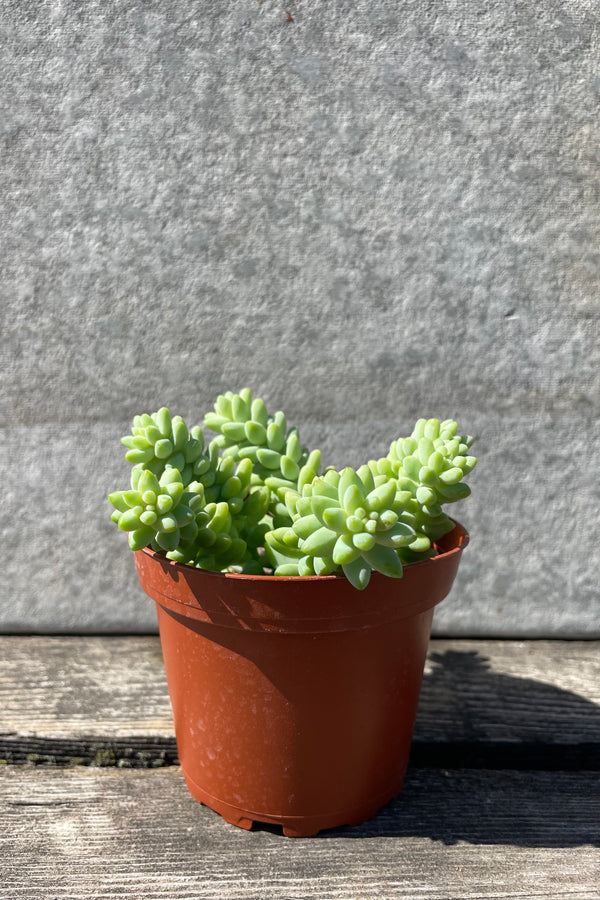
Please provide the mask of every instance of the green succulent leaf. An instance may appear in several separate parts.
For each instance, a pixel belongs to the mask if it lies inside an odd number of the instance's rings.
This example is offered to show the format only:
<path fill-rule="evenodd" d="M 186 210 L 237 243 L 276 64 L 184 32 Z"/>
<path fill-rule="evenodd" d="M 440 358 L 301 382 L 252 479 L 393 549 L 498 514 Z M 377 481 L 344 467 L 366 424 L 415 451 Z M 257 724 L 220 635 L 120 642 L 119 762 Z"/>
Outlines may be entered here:
<path fill-rule="evenodd" d="M 354 587 L 359 590 L 364 590 L 368 585 L 371 574 L 371 568 L 367 562 L 360 556 L 351 563 L 342 565 L 342 569 L 345 575 Z"/>
<path fill-rule="evenodd" d="M 128 536 L 129 547 L 134 551 L 137 551 L 145 548 L 150 544 L 154 536 L 154 532 L 152 528 L 143 526 L 130 532 Z"/>
<path fill-rule="evenodd" d="M 379 512 L 390 507 L 395 497 L 396 491 L 396 485 L 394 481 L 390 480 L 375 488 L 368 494 L 366 499 L 369 509 L 374 510 Z"/>
<path fill-rule="evenodd" d="M 455 527 L 441 507 L 469 496 L 470 490 L 463 480 L 478 462 L 469 452 L 474 438 L 460 434 L 454 419 L 419 418 L 410 436 L 392 440 L 387 456 L 361 465 L 358 469 L 327 467 L 321 476 L 321 451 L 302 448 L 297 428 L 289 428 L 283 411 L 269 415 L 265 402 L 243 387 L 237 395 L 229 390 L 219 396 L 203 424 L 217 435 L 207 446 L 200 426 L 188 427 L 181 416 L 172 416 L 166 407 L 134 417 L 131 433 L 121 439 L 132 466 L 130 490 L 110 493 L 111 518 L 127 535 L 132 550 L 149 546 L 184 564 L 220 571 L 263 572 L 266 563 L 278 574 L 328 574 L 341 569 L 357 589 L 365 589 L 373 568 L 391 577 L 401 577 L 402 565 L 434 554 L 432 543 Z"/>
<path fill-rule="evenodd" d="M 118 512 L 123 513 L 127 511 L 130 508 L 124 497 L 124 492 L 118 491 L 109 494 L 108 498 L 110 502 L 115 508 Z"/>
<path fill-rule="evenodd" d="M 336 533 L 325 527 L 321 527 L 311 534 L 302 544 L 302 548 L 305 554 L 324 557 L 331 555 L 334 547 L 338 538 Z"/>
<path fill-rule="evenodd" d="M 299 539 L 306 540 L 313 533 L 321 528 L 322 524 L 319 518 L 316 515 L 312 514 L 298 518 L 293 524 L 293 530 Z"/>
<path fill-rule="evenodd" d="M 346 514 L 344 510 L 339 507 L 326 507 L 323 511 L 321 517 L 324 524 L 327 527 L 338 533 L 341 533 L 346 530 Z M 320 498 L 325 500 L 328 498 Z"/>
<path fill-rule="evenodd" d="M 374 569 L 384 575 L 397 578 L 402 576 L 403 572 L 402 564 L 398 555 L 393 548 L 376 545 L 370 550 L 363 552 L 363 557 L 368 564 Z"/>
<path fill-rule="evenodd" d="M 352 539 L 347 535 L 340 535 L 336 542 L 331 555 L 335 564 L 345 566 L 357 560 L 360 556 L 360 550 L 354 544 Z"/>

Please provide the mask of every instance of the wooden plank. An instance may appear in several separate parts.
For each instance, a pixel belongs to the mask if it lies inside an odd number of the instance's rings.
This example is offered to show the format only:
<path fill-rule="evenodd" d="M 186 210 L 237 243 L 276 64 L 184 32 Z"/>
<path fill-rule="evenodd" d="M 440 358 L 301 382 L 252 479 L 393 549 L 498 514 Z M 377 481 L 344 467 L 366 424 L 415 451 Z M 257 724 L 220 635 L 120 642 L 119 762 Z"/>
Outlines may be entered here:
<path fill-rule="evenodd" d="M 159 637 L 89 637 L 1 636 L 0 641 L 0 730 L 18 735 L 69 739 L 94 735 L 106 737 L 147 736 L 173 738 L 173 728 Z"/>
<path fill-rule="evenodd" d="M 466 765 L 473 766 L 560 769 L 593 768 L 600 771 L 600 642 L 530 641 L 483 641 L 440 640 L 431 642 L 425 673 L 412 757 L 421 764 Z"/>
<path fill-rule="evenodd" d="M 116 897 L 128 900 L 191 900 L 205 898 L 276 900 L 397 900 L 454 900 L 517 900 L 597 900 L 600 896 L 599 804 L 600 778 L 589 774 L 411 770 L 403 793 L 369 822 L 357 828 L 337 829 L 309 839 L 287 839 L 273 826 L 258 826 L 248 833 L 226 824 L 218 815 L 192 801 L 177 767 L 154 771 L 79 768 L 68 770 L 14 766 L 0 770 L 0 900 L 94 900 Z"/>
<path fill-rule="evenodd" d="M 440 733 L 447 739 L 463 740 L 467 739 L 576 742 L 597 739 L 600 733 L 600 641 L 493 641 L 433 640 L 430 645 L 423 686 L 418 737 Z"/>
<path fill-rule="evenodd" d="M 439 640 L 431 642 L 416 729 L 413 760 L 423 765 L 547 768 L 600 768 L 600 642 L 526 642 Z M 0 637 L 0 758 L 12 762 L 38 761 L 55 764 L 92 763 L 97 765 L 154 766 L 176 762 L 176 748 L 159 640 L 155 637 L 12 637 Z"/>

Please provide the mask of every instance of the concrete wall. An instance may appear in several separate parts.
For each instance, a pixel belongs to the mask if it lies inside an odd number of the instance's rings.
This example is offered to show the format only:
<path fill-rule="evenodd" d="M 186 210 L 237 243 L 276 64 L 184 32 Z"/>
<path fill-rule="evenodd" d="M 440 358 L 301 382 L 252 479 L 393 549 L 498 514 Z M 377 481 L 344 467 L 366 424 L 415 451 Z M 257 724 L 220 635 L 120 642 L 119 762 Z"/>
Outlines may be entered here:
<path fill-rule="evenodd" d="M 476 435 L 480 463 L 470 479 L 474 494 L 459 511 L 473 537 L 452 595 L 436 612 L 438 634 L 599 635 L 600 370 L 599 366 L 600 10 L 593 0 L 469 3 L 439 0 L 299 2 L 197 2 L 142 0 L 4 0 L 0 22 L 0 181 L 2 516 L 4 572 L 0 597 L 0 629 L 11 631 L 144 631 L 155 627 L 154 609 L 138 587 L 127 542 L 110 521 L 106 494 L 129 478 L 119 439 L 135 413 L 166 406 L 197 423 L 218 392 L 248 385 L 274 408 L 283 407 L 308 444 L 324 447 L 328 460 L 342 465 L 385 453 L 391 439 L 409 431 L 418 415 L 458 418 L 463 429 Z"/>

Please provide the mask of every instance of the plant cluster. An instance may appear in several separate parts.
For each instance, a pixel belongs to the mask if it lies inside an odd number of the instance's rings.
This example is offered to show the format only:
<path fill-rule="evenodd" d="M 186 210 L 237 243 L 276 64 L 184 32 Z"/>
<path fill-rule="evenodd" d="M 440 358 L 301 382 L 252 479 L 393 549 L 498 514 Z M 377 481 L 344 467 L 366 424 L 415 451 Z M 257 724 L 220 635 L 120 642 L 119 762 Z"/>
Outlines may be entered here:
<path fill-rule="evenodd" d="M 289 428 L 284 413 L 269 414 L 264 402 L 245 387 L 238 395 L 229 391 L 218 397 L 213 410 L 204 417 L 204 426 L 218 434 L 207 446 L 201 426 L 189 429 L 181 416 L 171 416 L 166 406 L 154 413 L 134 417 L 131 434 L 121 439 L 127 449 L 126 460 L 133 464 L 130 488 L 108 495 L 114 509 L 111 518 L 127 534 L 132 551 L 149 547 L 178 562 L 214 571 L 283 576 L 344 574 L 357 589 L 365 589 L 373 570 L 391 577 L 401 577 L 403 565 L 435 554 L 435 542 L 455 526 L 441 507 L 469 496 L 471 490 L 462 480 L 476 465 L 476 458 L 468 454 L 474 438 L 459 434 L 456 421 L 419 418 L 410 437 L 394 440 L 386 456 L 362 465 L 357 469 L 327 467 L 321 474 L 321 452 L 303 447 L 296 427 Z"/>

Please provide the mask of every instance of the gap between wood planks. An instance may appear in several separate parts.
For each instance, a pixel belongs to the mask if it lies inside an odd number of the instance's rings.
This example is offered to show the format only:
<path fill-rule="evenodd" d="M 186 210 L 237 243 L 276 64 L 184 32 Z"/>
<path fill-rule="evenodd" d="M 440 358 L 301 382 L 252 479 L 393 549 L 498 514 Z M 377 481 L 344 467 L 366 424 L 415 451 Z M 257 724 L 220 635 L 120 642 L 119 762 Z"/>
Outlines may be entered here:
<path fill-rule="evenodd" d="M 600 642 L 443 640 L 431 640 L 411 757 L 413 768 L 555 771 L 600 771 Z M 179 764 L 158 637 L 13 637 L 0 637 L 0 765 L 86 766 L 149 769 Z"/>

